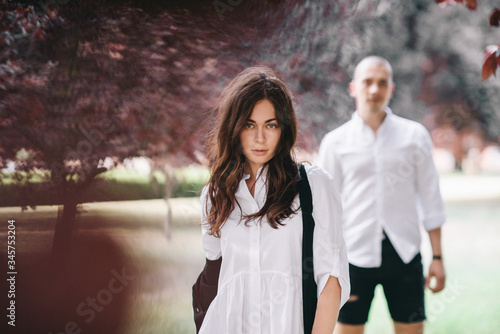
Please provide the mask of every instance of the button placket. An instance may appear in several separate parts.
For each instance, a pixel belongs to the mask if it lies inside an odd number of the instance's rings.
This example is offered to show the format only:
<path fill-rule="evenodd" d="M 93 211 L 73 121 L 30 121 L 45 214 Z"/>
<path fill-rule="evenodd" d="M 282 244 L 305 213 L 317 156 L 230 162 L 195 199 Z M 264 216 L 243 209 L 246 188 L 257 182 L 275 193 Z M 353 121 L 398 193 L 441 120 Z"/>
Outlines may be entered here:
<path fill-rule="evenodd" d="M 375 190 L 376 212 L 376 220 L 380 223 L 381 212 L 382 198 L 384 190 L 384 176 L 382 162 L 381 149 L 380 145 L 381 139 L 375 136 L 373 153 L 374 155 L 374 164 L 375 172 L 374 170 L 375 178 L 375 185 L 376 189 Z"/>
<path fill-rule="evenodd" d="M 385 176 L 383 168 L 383 147 L 382 132 L 380 128 L 378 134 L 374 139 L 374 162 L 375 170 L 374 172 L 376 185 L 375 196 L 375 212 L 377 228 L 380 234 L 380 241 L 377 240 L 375 246 L 376 254 L 381 254 L 381 241 L 383 237 L 384 221 L 383 223 L 382 212 L 383 200 L 384 194 Z M 382 258 L 378 257 L 380 262 Z"/>
<path fill-rule="evenodd" d="M 261 275 L 261 236 L 262 224 L 265 224 L 265 219 L 262 220 L 256 219 L 249 225 L 250 233 L 249 231 L 250 271 L 250 294 L 249 298 L 252 317 L 252 328 L 261 328 L 262 318 L 262 312 L 261 308 L 262 298 Z M 258 212 L 265 202 L 266 196 L 264 177 L 261 176 L 257 178 L 255 186 L 254 196 L 252 197 L 251 206 L 252 213 Z"/>
<path fill-rule="evenodd" d="M 250 278 L 251 292 L 250 296 L 252 313 L 256 315 L 252 320 L 253 324 L 256 328 L 260 328 L 261 316 L 261 308 L 260 310 L 261 302 L 261 279 L 260 274 L 261 270 L 260 265 L 260 238 L 261 224 L 257 222 L 252 226 L 250 228 Z"/>

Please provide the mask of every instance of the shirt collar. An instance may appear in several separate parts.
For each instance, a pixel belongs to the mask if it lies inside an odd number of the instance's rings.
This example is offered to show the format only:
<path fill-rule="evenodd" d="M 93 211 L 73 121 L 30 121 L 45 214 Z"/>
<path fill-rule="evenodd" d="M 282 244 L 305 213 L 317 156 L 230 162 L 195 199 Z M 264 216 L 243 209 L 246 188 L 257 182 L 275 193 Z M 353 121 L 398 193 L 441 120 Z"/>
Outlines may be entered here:
<path fill-rule="evenodd" d="M 267 173 L 267 165 L 265 165 L 257 169 L 257 179 L 262 176 L 264 178 Z M 244 173 L 243 174 L 243 179 L 247 181 L 250 176 L 250 174 Z M 245 169 L 244 167 L 243 169 Z"/>
<path fill-rule="evenodd" d="M 268 166 L 266 165 L 258 169 L 256 182 L 254 188 L 254 194 L 253 199 L 257 204 L 260 210 L 265 203 L 267 194 L 267 186 L 266 188 L 267 180 L 267 174 Z M 247 186 L 245 182 L 250 176 L 250 174 L 244 173 L 240 184 L 240 188 L 238 191 L 239 193 L 241 189 L 245 189 Z M 250 197 L 250 193 L 246 191 L 239 194 L 248 194 Z M 247 195 L 240 195 L 245 197 Z"/>
<path fill-rule="evenodd" d="M 260 167 L 257 172 L 257 179 L 258 181 L 261 177 L 264 182 L 267 176 L 267 171 L 268 167 L 269 166 L 265 165 L 261 167 Z M 243 176 L 243 180 L 248 180 L 246 179 L 250 178 L 250 174 L 244 173 Z"/>
<path fill-rule="evenodd" d="M 351 118 L 357 122 L 359 122 L 360 121 L 364 123 L 364 121 L 359 114 L 359 112 L 357 109 L 353 114 Z M 385 112 L 386 112 L 386 116 L 384 119 L 384 121 L 389 118 L 393 116 L 393 114 L 392 110 L 388 107 L 386 107 Z"/>
<path fill-rule="evenodd" d="M 371 129 L 366 124 L 359 114 L 359 110 L 357 110 L 353 113 L 352 118 L 353 122 L 355 122 L 360 129 L 369 129 L 371 134 L 373 133 Z M 386 115 L 379 129 L 379 130 L 385 128 L 387 123 L 389 123 L 394 114 L 393 114 L 392 110 L 388 107 L 385 108 Z"/>

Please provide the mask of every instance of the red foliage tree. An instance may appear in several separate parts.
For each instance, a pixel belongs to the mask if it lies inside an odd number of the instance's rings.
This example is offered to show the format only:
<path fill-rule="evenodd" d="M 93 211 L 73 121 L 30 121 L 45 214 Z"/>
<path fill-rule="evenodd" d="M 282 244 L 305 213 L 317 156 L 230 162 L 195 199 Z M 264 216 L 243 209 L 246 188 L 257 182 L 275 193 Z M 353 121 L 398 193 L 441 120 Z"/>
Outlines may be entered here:
<path fill-rule="evenodd" d="M 496 71 L 499 66 L 500 68 L 500 52 L 499 50 L 500 44 L 487 47 L 484 53 L 483 65 L 482 70 L 482 79 L 483 81 L 487 79 L 492 75 L 496 76 Z M 438 3 L 445 5 L 448 3 L 464 3 L 469 10 L 476 10 L 478 4 L 477 0 L 434 0 Z M 496 8 L 490 13 L 489 22 L 490 26 L 495 27 L 499 27 L 500 17 L 500 9 Z"/>
<path fill-rule="evenodd" d="M 418 21 L 425 12 L 425 1 L 399 2 L 384 7 L 377 2 L 341 1 L 327 2 L 282 1 L 220 1 L 202 0 L 180 1 L 70 1 L 64 6 L 49 0 L 49 5 L 28 6 L 0 0 L 1 11 L 0 22 L 0 157 L 4 163 L 22 149 L 27 158 L 16 167 L 25 171 L 50 170 L 51 185 L 46 194 L 58 199 L 64 204 L 63 218 L 56 228 L 56 239 L 69 243 L 80 192 L 103 171 L 101 161 L 108 156 L 117 160 L 142 155 L 171 163 L 194 160 L 194 155 L 202 146 L 202 135 L 197 131 L 211 125 L 206 116 L 225 83 L 247 66 L 262 64 L 274 67 L 293 90 L 302 122 L 300 147 L 314 149 L 325 132 L 349 118 L 355 104 L 345 91 L 354 67 L 361 57 L 373 52 L 387 56 L 395 66 L 395 74 L 399 87 L 418 85 L 419 70 L 413 60 L 423 58 L 419 49 Z M 395 105 L 407 105 L 407 100 L 395 96 Z M 398 108 L 412 116 L 413 110 Z"/>
<path fill-rule="evenodd" d="M 136 24 L 149 15 L 137 8 L 119 5 L 101 5 L 79 2 L 68 3 L 67 7 L 38 9 L 34 7 L 2 2 L 0 41 L 4 47 L 1 60 L 0 131 L 2 161 L 14 158 L 20 149 L 25 149 L 30 156 L 17 166 L 18 170 L 32 173 L 40 169 L 48 170 L 50 182 L 43 183 L 47 195 L 65 206 L 57 222 L 54 240 L 54 252 L 63 254 L 69 246 L 81 192 L 103 171 L 102 160 L 108 156 L 118 160 L 134 156 L 167 157 L 171 162 L 181 158 L 193 161 L 198 142 L 196 132 L 204 118 L 201 114 L 210 104 L 210 99 L 189 103 L 188 94 L 211 97 L 216 74 L 209 71 L 211 64 L 208 55 L 192 63 L 185 60 L 186 55 L 203 53 L 204 49 L 187 38 L 183 39 L 183 19 L 167 13 L 155 18 L 158 27 Z M 206 80 L 206 85 L 193 85 L 192 80 Z M 27 196 L 25 205 L 32 204 Z"/>
<path fill-rule="evenodd" d="M 208 109 L 212 106 L 224 83 L 244 68 L 257 62 L 279 67 L 292 54 L 301 67 L 287 62 L 281 70 L 295 69 L 300 91 L 323 91 L 322 83 L 312 80 L 321 68 L 310 66 L 306 59 L 340 47 L 340 42 L 322 35 L 328 32 L 327 27 L 299 38 L 294 34 L 302 29 L 299 23 L 310 25 L 317 19 L 311 10 L 318 14 L 325 6 L 301 6 L 299 2 L 292 3 L 283 10 L 278 3 L 263 1 L 252 3 L 234 2 L 223 10 L 213 7 L 212 1 L 193 1 L 181 6 L 152 2 L 122 3 L 114 1 L 98 2 L 89 1 L 68 2 L 65 6 L 28 6 L 2 1 L 0 42 L 5 49 L 0 58 L 1 71 L 0 157 L 4 162 L 15 157 L 22 148 L 29 157 L 17 166 L 18 170 L 32 173 L 41 170 L 49 170 L 46 194 L 61 202 L 65 207 L 57 222 L 54 240 L 54 250 L 62 254 L 69 246 L 81 192 L 103 171 L 102 160 L 108 156 L 120 161 L 127 157 L 144 155 L 159 160 L 173 162 L 195 160 L 194 154 L 203 144 L 196 132 L 204 125 Z M 303 47 L 308 38 L 315 38 L 321 48 L 306 51 Z M 336 71 L 338 58 L 324 62 L 323 70 Z M 339 18 L 344 11 L 331 9 L 322 15 L 327 18 Z M 270 45 L 279 30 L 286 45 Z M 32 204 L 27 196 L 24 205 Z"/>

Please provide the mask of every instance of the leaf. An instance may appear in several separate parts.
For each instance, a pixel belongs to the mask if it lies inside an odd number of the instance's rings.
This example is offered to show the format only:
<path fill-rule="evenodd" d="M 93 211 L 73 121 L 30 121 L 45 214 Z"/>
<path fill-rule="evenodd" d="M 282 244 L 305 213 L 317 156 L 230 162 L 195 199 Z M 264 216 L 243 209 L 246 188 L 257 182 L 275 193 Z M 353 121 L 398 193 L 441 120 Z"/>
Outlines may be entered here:
<path fill-rule="evenodd" d="M 124 58 L 123 57 L 119 52 L 115 52 L 110 50 L 108 53 L 111 58 L 120 60 Z"/>
<path fill-rule="evenodd" d="M 435 2 L 440 4 L 442 3 L 464 3 L 469 10 L 476 10 L 478 5 L 477 0 L 435 0 Z M 445 5 L 447 4 L 443 4 Z"/>
<path fill-rule="evenodd" d="M 477 1 L 478 0 L 466 0 L 464 1 L 466 5 L 466 6 L 469 10 L 473 10 L 477 9 L 478 4 Z"/>
<path fill-rule="evenodd" d="M 490 54 L 495 54 L 500 48 L 500 44 L 498 45 L 489 45 L 485 48 L 483 56 L 483 61 L 485 61 L 492 55 Z"/>
<path fill-rule="evenodd" d="M 496 8 L 495 8 L 490 15 L 490 20 L 489 18 L 490 26 L 500 27 L 500 9 Z"/>
<path fill-rule="evenodd" d="M 486 58 L 483 64 L 482 73 L 482 81 L 486 80 L 487 79 L 492 75 L 496 76 L 496 70 L 497 68 L 500 64 L 500 57 L 496 57 L 496 51 L 491 53 L 488 55 L 489 51 L 487 51 L 485 56 Z"/>

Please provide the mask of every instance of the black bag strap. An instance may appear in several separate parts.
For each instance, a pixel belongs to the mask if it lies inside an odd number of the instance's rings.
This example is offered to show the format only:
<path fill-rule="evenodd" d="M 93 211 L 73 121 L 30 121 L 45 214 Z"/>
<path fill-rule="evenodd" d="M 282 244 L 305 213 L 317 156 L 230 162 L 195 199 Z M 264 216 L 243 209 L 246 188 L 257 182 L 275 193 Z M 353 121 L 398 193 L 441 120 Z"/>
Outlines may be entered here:
<path fill-rule="evenodd" d="M 300 180 L 298 184 L 303 222 L 302 259 L 302 276 L 303 308 L 304 334 L 311 334 L 313 326 L 317 303 L 317 286 L 314 279 L 313 254 L 313 235 L 315 223 L 312 214 L 313 207 L 312 196 L 304 165 L 300 165 L 299 172 L 300 176 Z M 210 304 L 217 294 L 217 286 L 222 258 L 214 261 L 207 260 L 204 269 L 193 286 L 193 308 L 197 334 L 204 319 L 205 314 Z"/>
<path fill-rule="evenodd" d="M 312 214 L 313 206 L 312 195 L 304 165 L 301 164 L 299 168 L 300 180 L 298 185 L 300 202 L 303 220 L 302 258 L 302 282 L 303 306 L 304 334 L 311 334 L 317 306 L 317 286 L 314 277 L 313 252 L 313 235 L 315 223 Z"/>

